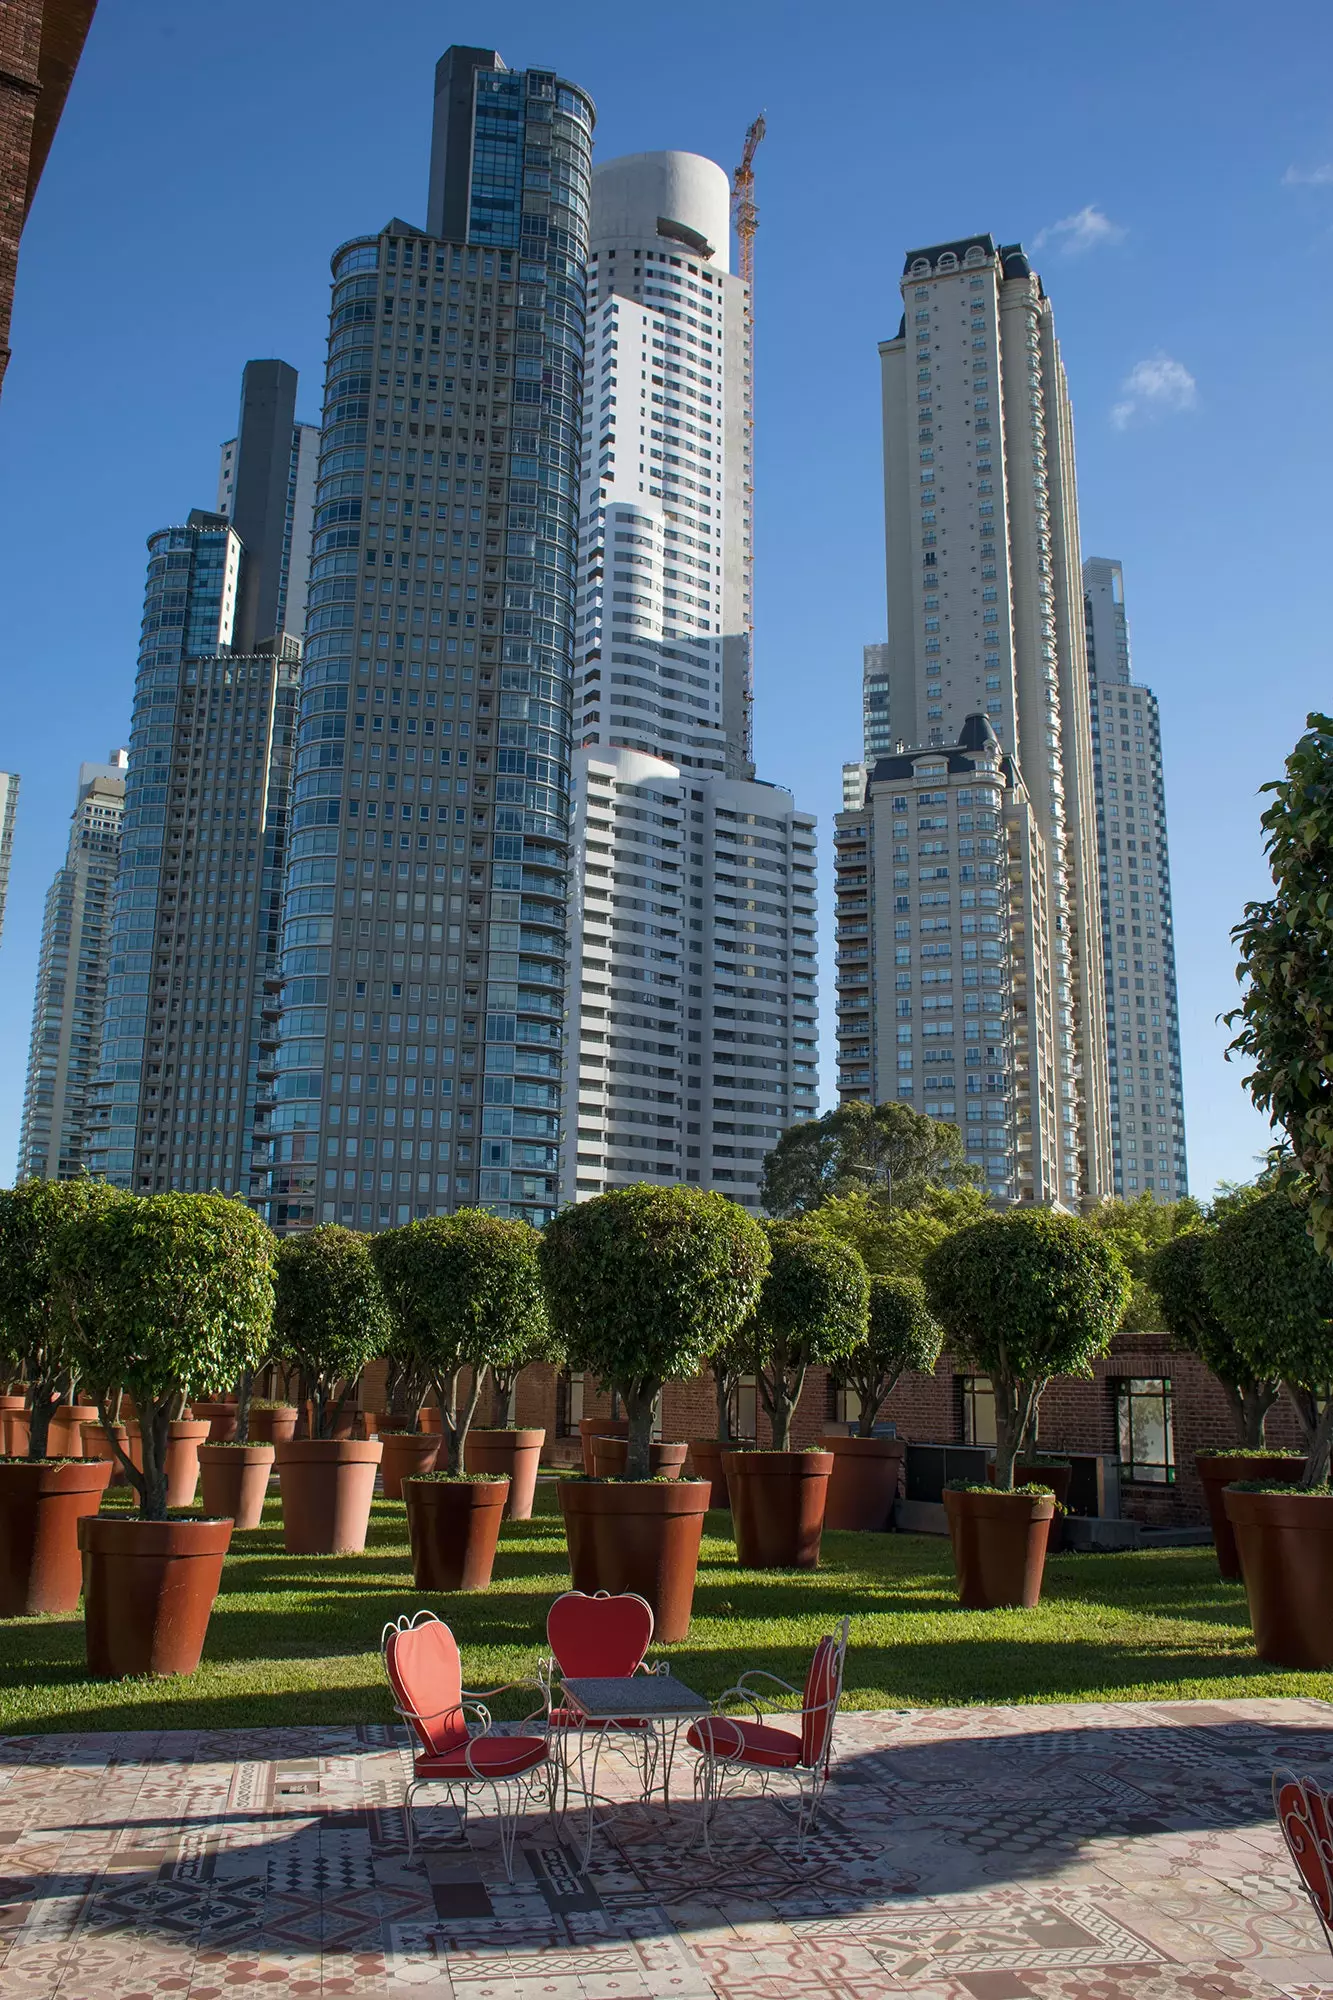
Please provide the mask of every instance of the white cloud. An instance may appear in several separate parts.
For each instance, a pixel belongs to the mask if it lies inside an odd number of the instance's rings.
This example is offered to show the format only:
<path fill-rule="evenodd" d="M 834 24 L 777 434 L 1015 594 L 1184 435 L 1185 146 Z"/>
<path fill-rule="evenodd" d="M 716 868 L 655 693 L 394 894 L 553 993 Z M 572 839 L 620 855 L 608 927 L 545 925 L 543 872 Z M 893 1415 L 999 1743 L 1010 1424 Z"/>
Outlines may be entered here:
<path fill-rule="evenodd" d="M 1060 220 L 1039 232 L 1034 241 L 1037 251 L 1049 244 L 1068 253 L 1078 253 L 1121 242 L 1128 233 L 1124 227 L 1114 222 L 1095 205 L 1089 204 L 1076 213 Z"/>
<path fill-rule="evenodd" d="M 1124 429 L 1138 416 L 1150 417 L 1181 412 L 1195 407 L 1197 400 L 1196 380 L 1182 364 L 1161 352 L 1136 364 L 1121 385 L 1121 399 L 1111 410 L 1111 420 L 1116 429 Z"/>
<path fill-rule="evenodd" d="M 1288 167 L 1283 177 L 1283 186 L 1333 186 L 1333 161 L 1309 168 L 1299 168 L 1293 165 Z"/>

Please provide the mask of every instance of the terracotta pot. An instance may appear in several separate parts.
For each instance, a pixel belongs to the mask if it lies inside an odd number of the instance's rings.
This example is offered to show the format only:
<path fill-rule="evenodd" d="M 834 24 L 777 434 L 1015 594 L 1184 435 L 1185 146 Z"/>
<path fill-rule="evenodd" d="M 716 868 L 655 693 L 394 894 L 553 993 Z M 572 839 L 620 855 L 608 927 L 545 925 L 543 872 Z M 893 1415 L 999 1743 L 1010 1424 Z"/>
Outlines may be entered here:
<path fill-rule="evenodd" d="M 25 1416 L 27 1406 L 25 1397 L 21 1394 L 0 1395 L 0 1455 L 22 1456 L 27 1451 L 27 1428 L 24 1422 L 22 1451 L 16 1450 L 11 1438 L 10 1424 L 13 1416 Z"/>
<path fill-rule="evenodd" d="M 403 1499 L 402 1482 L 404 1475 L 426 1473 L 435 1469 L 443 1442 L 440 1434 L 413 1433 L 384 1433 L 378 1440 L 382 1449 L 381 1469 L 382 1491 L 385 1498 L 399 1500 Z"/>
<path fill-rule="evenodd" d="M 276 1446 L 261 1443 L 221 1444 L 207 1441 L 200 1445 L 198 1454 L 201 1477 L 203 1509 L 206 1515 L 221 1518 L 231 1517 L 236 1530 L 252 1530 L 261 1524 L 263 1507 L 275 1458 Z"/>
<path fill-rule="evenodd" d="M 905 1454 L 905 1441 L 887 1438 L 831 1435 L 820 1438 L 821 1449 L 832 1453 L 833 1463 L 825 1504 L 824 1526 L 831 1529 L 881 1531 L 890 1528 Z"/>
<path fill-rule="evenodd" d="M 326 1554 L 360 1552 L 365 1546 L 376 1471 L 384 1449 L 380 1440 L 290 1440 L 277 1444 L 276 1456 L 282 1499 L 285 1552 L 292 1554 Z"/>
<path fill-rule="evenodd" d="M 1074 1468 L 1069 1460 L 1047 1465 L 1034 1459 L 1020 1458 L 1014 1462 L 1014 1487 L 1029 1483 L 1048 1487 L 1052 1490 L 1058 1509 L 1066 1505 Z M 1047 1544 L 1047 1555 L 1057 1553 L 1065 1546 L 1064 1517 L 1057 1512 L 1051 1522 Z M 987 1484 L 995 1484 L 995 1466 L 992 1460 L 986 1467 Z"/>
<path fill-rule="evenodd" d="M 83 1459 L 109 1461 L 112 1467 L 109 1484 L 114 1485 L 128 1484 L 120 1459 L 116 1457 L 111 1442 L 102 1426 L 99 1422 L 82 1426 Z M 117 1439 L 122 1449 L 128 1451 L 128 1435 L 125 1423 L 117 1423 L 113 1427 Z"/>
<path fill-rule="evenodd" d="M 181 1419 L 170 1423 L 167 1450 L 167 1507 L 173 1511 L 188 1508 L 194 1504 L 199 1483 L 199 1447 L 208 1440 L 210 1425 L 207 1420 Z M 140 1425 L 136 1421 L 126 1424 L 128 1454 L 132 1462 L 141 1472 L 143 1463 Z"/>
<path fill-rule="evenodd" d="M 605 1437 L 595 1434 L 592 1441 L 595 1478 L 624 1478 L 628 1454 L 628 1440 L 617 1436 Z M 651 1476 L 678 1480 L 683 1470 L 689 1449 L 686 1443 L 650 1442 L 649 1452 Z"/>
<path fill-rule="evenodd" d="M 98 1421 L 99 1412 L 96 1405 L 78 1404 L 74 1405 L 58 1405 L 52 1413 L 48 1435 L 47 1452 L 49 1456 L 77 1458 L 82 1455 L 82 1427 L 85 1422 L 94 1423 Z"/>
<path fill-rule="evenodd" d="M 294 1405 L 282 1405 L 277 1407 L 263 1408 L 251 1407 L 248 1424 L 249 1438 L 252 1442 L 281 1443 L 294 1437 L 299 1412 Z"/>
<path fill-rule="evenodd" d="M 441 1437 L 443 1428 L 439 1409 L 432 1406 L 423 1405 L 418 1412 L 418 1422 L 421 1433 Z"/>
<path fill-rule="evenodd" d="M 565 1478 L 557 1486 L 564 1521 L 574 1588 L 591 1594 L 601 1589 L 613 1594 L 631 1591 L 643 1596 L 653 1609 L 656 1640 L 667 1644 L 684 1639 L 689 1629 L 700 1546 L 710 1488 L 703 1481 L 631 1482 L 601 1485 Z"/>
<path fill-rule="evenodd" d="M 544 1429 L 523 1429 L 470 1430 L 464 1445 L 464 1462 L 466 1471 L 509 1476 L 510 1486 L 504 1510 L 504 1519 L 525 1520 L 532 1516 L 539 1460 L 546 1434 Z"/>
<path fill-rule="evenodd" d="M 191 1414 L 194 1419 L 208 1423 L 209 1428 L 207 1442 L 214 1443 L 228 1441 L 236 1437 L 238 1417 L 237 1405 L 233 1400 L 212 1400 L 191 1403 Z"/>
<path fill-rule="evenodd" d="M 833 1465 L 832 1452 L 792 1452 L 755 1450 L 724 1452 L 723 1459 L 730 1495 L 738 1562 L 743 1568 L 815 1568 L 818 1563 L 828 1484 Z"/>
<path fill-rule="evenodd" d="M 1223 1497 L 1225 1487 L 1239 1481 L 1261 1481 L 1265 1483 L 1298 1485 L 1303 1475 L 1306 1462 L 1304 1454 L 1280 1457 L 1236 1451 L 1217 1455 L 1195 1454 L 1195 1466 L 1204 1490 L 1220 1576 L 1225 1580 L 1242 1581 L 1241 1561 Z"/>
<path fill-rule="evenodd" d="M 97 1512 L 112 1469 L 105 1460 L 57 1464 L 46 1461 L 16 1461 L 0 1464 L 0 1617 L 73 1612 L 77 1607 L 83 1579 L 78 1536 L 78 1521 Z"/>
<path fill-rule="evenodd" d="M 1265 1494 L 1239 1492 L 1233 1487 L 1224 1491 L 1226 1512 L 1238 1549 L 1257 1652 L 1261 1659 L 1282 1667 L 1307 1670 L 1333 1668 L 1333 1493 Z"/>
<path fill-rule="evenodd" d="M 364 1439 L 369 1440 L 378 1436 L 382 1419 L 379 1412 L 363 1410 L 359 1414 L 359 1435 Z"/>
<path fill-rule="evenodd" d="M 92 1515 L 79 1522 L 79 1546 L 83 1553 L 86 1655 L 89 1673 L 98 1679 L 150 1674 L 192 1674 L 197 1668 L 232 1531 L 232 1522 L 191 1519 L 160 1521 Z"/>
<path fill-rule="evenodd" d="M 628 1419 L 581 1417 L 578 1424 L 581 1445 L 584 1474 L 590 1477 L 594 1476 L 592 1440 L 597 1436 L 608 1437 L 628 1437 Z"/>
<path fill-rule="evenodd" d="M 347 1401 L 336 1419 L 332 1435 L 336 1442 L 360 1436 L 360 1413 L 353 1403 Z M 315 1411 L 313 1400 L 308 1399 L 305 1404 L 305 1429 L 303 1435 L 314 1437 Z"/>
<path fill-rule="evenodd" d="M 500 1526 L 509 1492 L 508 1480 L 438 1480 L 408 1475 L 402 1482 L 415 1582 L 419 1589 L 444 1592 L 485 1590 L 490 1585 Z"/>
<path fill-rule="evenodd" d="M 957 1492 L 946 1489 L 944 1495 L 961 1605 L 968 1609 L 1033 1608 L 1039 1602 L 1050 1525 L 1054 1517 L 1055 1499 L 1003 1492 Z"/>
<path fill-rule="evenodd" d="M 12 1411 L 6 1416 L 4 1425 L 7 1455 L 23 1457 L 28 1453 L 30 1437 L 30 1420 L 26 1408 L 21 1411 Z"/>
<path fill-rule="evenodd" d="M 708 1481 L 710 1485 L 709 1508 L 726 1509 L 731 1506 L 723 1458 L 727 1451 L 742 1448 L 735 1440 L 707 1439 L 694 1439 L 689 1442 L 688 1470 L 693 1477 Z"/>

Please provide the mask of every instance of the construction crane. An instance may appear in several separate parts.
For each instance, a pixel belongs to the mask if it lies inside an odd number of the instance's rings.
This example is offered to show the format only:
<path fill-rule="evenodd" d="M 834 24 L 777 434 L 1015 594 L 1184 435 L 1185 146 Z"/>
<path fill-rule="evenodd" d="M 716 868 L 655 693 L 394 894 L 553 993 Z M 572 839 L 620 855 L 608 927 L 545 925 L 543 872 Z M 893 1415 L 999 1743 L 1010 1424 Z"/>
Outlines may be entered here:
<path fill-rule="evenodd" d="M 746 653 L 744 671 L 744 744 L 746 761 L 753 765 L 753 480 L 755 368 L 754 363 L 754 241 L 758 225 L 758 211 L 754 193 L 754 157 L 766 131 L 766 120 L 762 112 L 747 129 L 741 161 L 735 172 L 732 185 L 732 206 L 739 247 L 740 276 L 747 287 L 746 322 L 748 389 L 745 399 L 744 449 L 745 453 L 746 562 L 745 572 L 751 611 L 746 627 Z"/>

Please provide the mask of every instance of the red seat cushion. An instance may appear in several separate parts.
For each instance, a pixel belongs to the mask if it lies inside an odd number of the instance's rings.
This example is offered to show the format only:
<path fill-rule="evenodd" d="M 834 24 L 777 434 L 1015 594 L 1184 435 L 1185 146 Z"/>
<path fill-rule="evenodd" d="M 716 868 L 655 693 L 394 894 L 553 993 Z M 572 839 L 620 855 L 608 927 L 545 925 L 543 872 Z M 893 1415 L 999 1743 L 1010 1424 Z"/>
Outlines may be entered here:
<path fill-rule="evenodd" d="M 772 1768 L 795 1768 L 801 1763 L 802 1739 L 795 1733 L 740 1719 L 714 1716 L 691 1725 L 686 1740 L 694 1749 L 711 1753 L 715 1757 Z"/>
<path fill-rule="evenodd" d="M 550 1727 L 591 1731 L 611 1728 L 642 1731 L 648 1729 L 650 1725 L 642 1718 L 617 1718 L 611 1721 L 587 1719 L 579 1710 L 566 1707 L 555 1707 L 549 1715 Z"/>
<path fill-rule="evenodd" d="M 466 1746 L 460 1746 L 441 1755 L 418 1755 L 413 1765 L 416 1779 L 467 1779 L 477 1775 L 496 1779 L 517 1775 L 545 1761 L 548 1754 L 547 1739 L 521 1736 L 474 1737 Z"/>

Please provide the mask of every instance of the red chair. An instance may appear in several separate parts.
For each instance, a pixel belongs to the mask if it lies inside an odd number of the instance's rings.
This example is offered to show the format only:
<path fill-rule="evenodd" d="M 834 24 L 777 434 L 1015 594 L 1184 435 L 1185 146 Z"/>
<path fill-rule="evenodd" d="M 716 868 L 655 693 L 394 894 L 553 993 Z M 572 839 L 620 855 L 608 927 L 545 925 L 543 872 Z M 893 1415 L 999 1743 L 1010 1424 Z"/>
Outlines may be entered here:
<path fill-rule="evenodd" d="M 1333 1788 L 1321 1788 L 1312 1778 L 1301 1779 L 1285 1768 L 1273 1774 L 1273 1800 L 1279 1827 L 1324 1931 L 1327 1942 L 1333 1951 Z"/>
<path fill-rule="evenodd" d="M 802 1691 L 765 1670 L 750 1670 L 715 1702 L 713 1715 L 690 1726 L 686 1740 L 697 1753 L 695 1791 L 702 1801 L 702 1828 L 705 1846 L 711 1852 L 709 1830 L 718 1803 L 731 1781 L 738 1790 L 748 1772 L 757 1775 L 760 1790 L 788 1811 L 790 1804 L 769 1790 L 774 1779 L 785 1773 L 796 1786 L 795 1815 L 800 1856 L 817 1818 L 831 1765 L 834 1725 L 841 1697 L 850 1620 L 844 1617 L 836 1632 L 818 1642 Z M 767 1724 L 750 1682 L 761 1678 L 789 1694 L 800 1695 L 799 1730 L 780 1728 Z M 722 1712 L 732 1700 L 746 1701 L 754 1710 L 754 1720 L 733 1718 Z"/>
<path fill-rule="evenodd" d="M 544 1790 L 548 1812 L 554 1813 L 547 1734 L 504 1734 L 497 1730 L 482 1699 L 531 1683 L 518 1682 L 479 1692 L 462 1687 L 460 1654 L 452 1632 L 429 1609 L 386 1625 L 382 1634 L 384 1665 L 398 1714 L 408 1723 L 418 1743 L 412 1777 L 404 1792 L 404 1808 L 409 1856 L 414 1850 L 413 1797 L 420 1785 L 442 1782 L 460 1819 L 459 1845 L 466 1844 L 468 1798 L 471 1791 L 487 1787 L 495 1792 L 499 1811 L 501 1852 L 508 1880 L 513 1881 L 512 1860 L 519 1814 Z M 530 1723 L 543 1713 L 540 1709 L 524 1719 Z M 470 1714 L 480 1727 L 469 1725 Z"/>
<path fill-rule="evenodd" d="M 645 1719 L 632 1716 L 594 1723 L 558 1699 L 558 1682 L 565 1678 L 624 1678 L 659 1671 L 644 1664 L 655 1622 L 650 1604 L 635 1593 L 589 1595 L 572 1589 L 554 1601 L 548 1614 L 546 1631 L 552 1657 L 539 1665 L 538 1678 L 547 1695 L 547 1722 L 561 1750 L 562 1809 L 568 1802 L 570 1748 L 576 1745 L 584 1797 L 594 1794 L 597 1763 L 608 1732 L 629 1734 L 629 1748 L 640 1760 L 644 1799 L 651 1792 L 659 1745 L 657 1729 Z M 595 1738 L 591 1772 L 584 1754 L 589 1735 Z"/>

